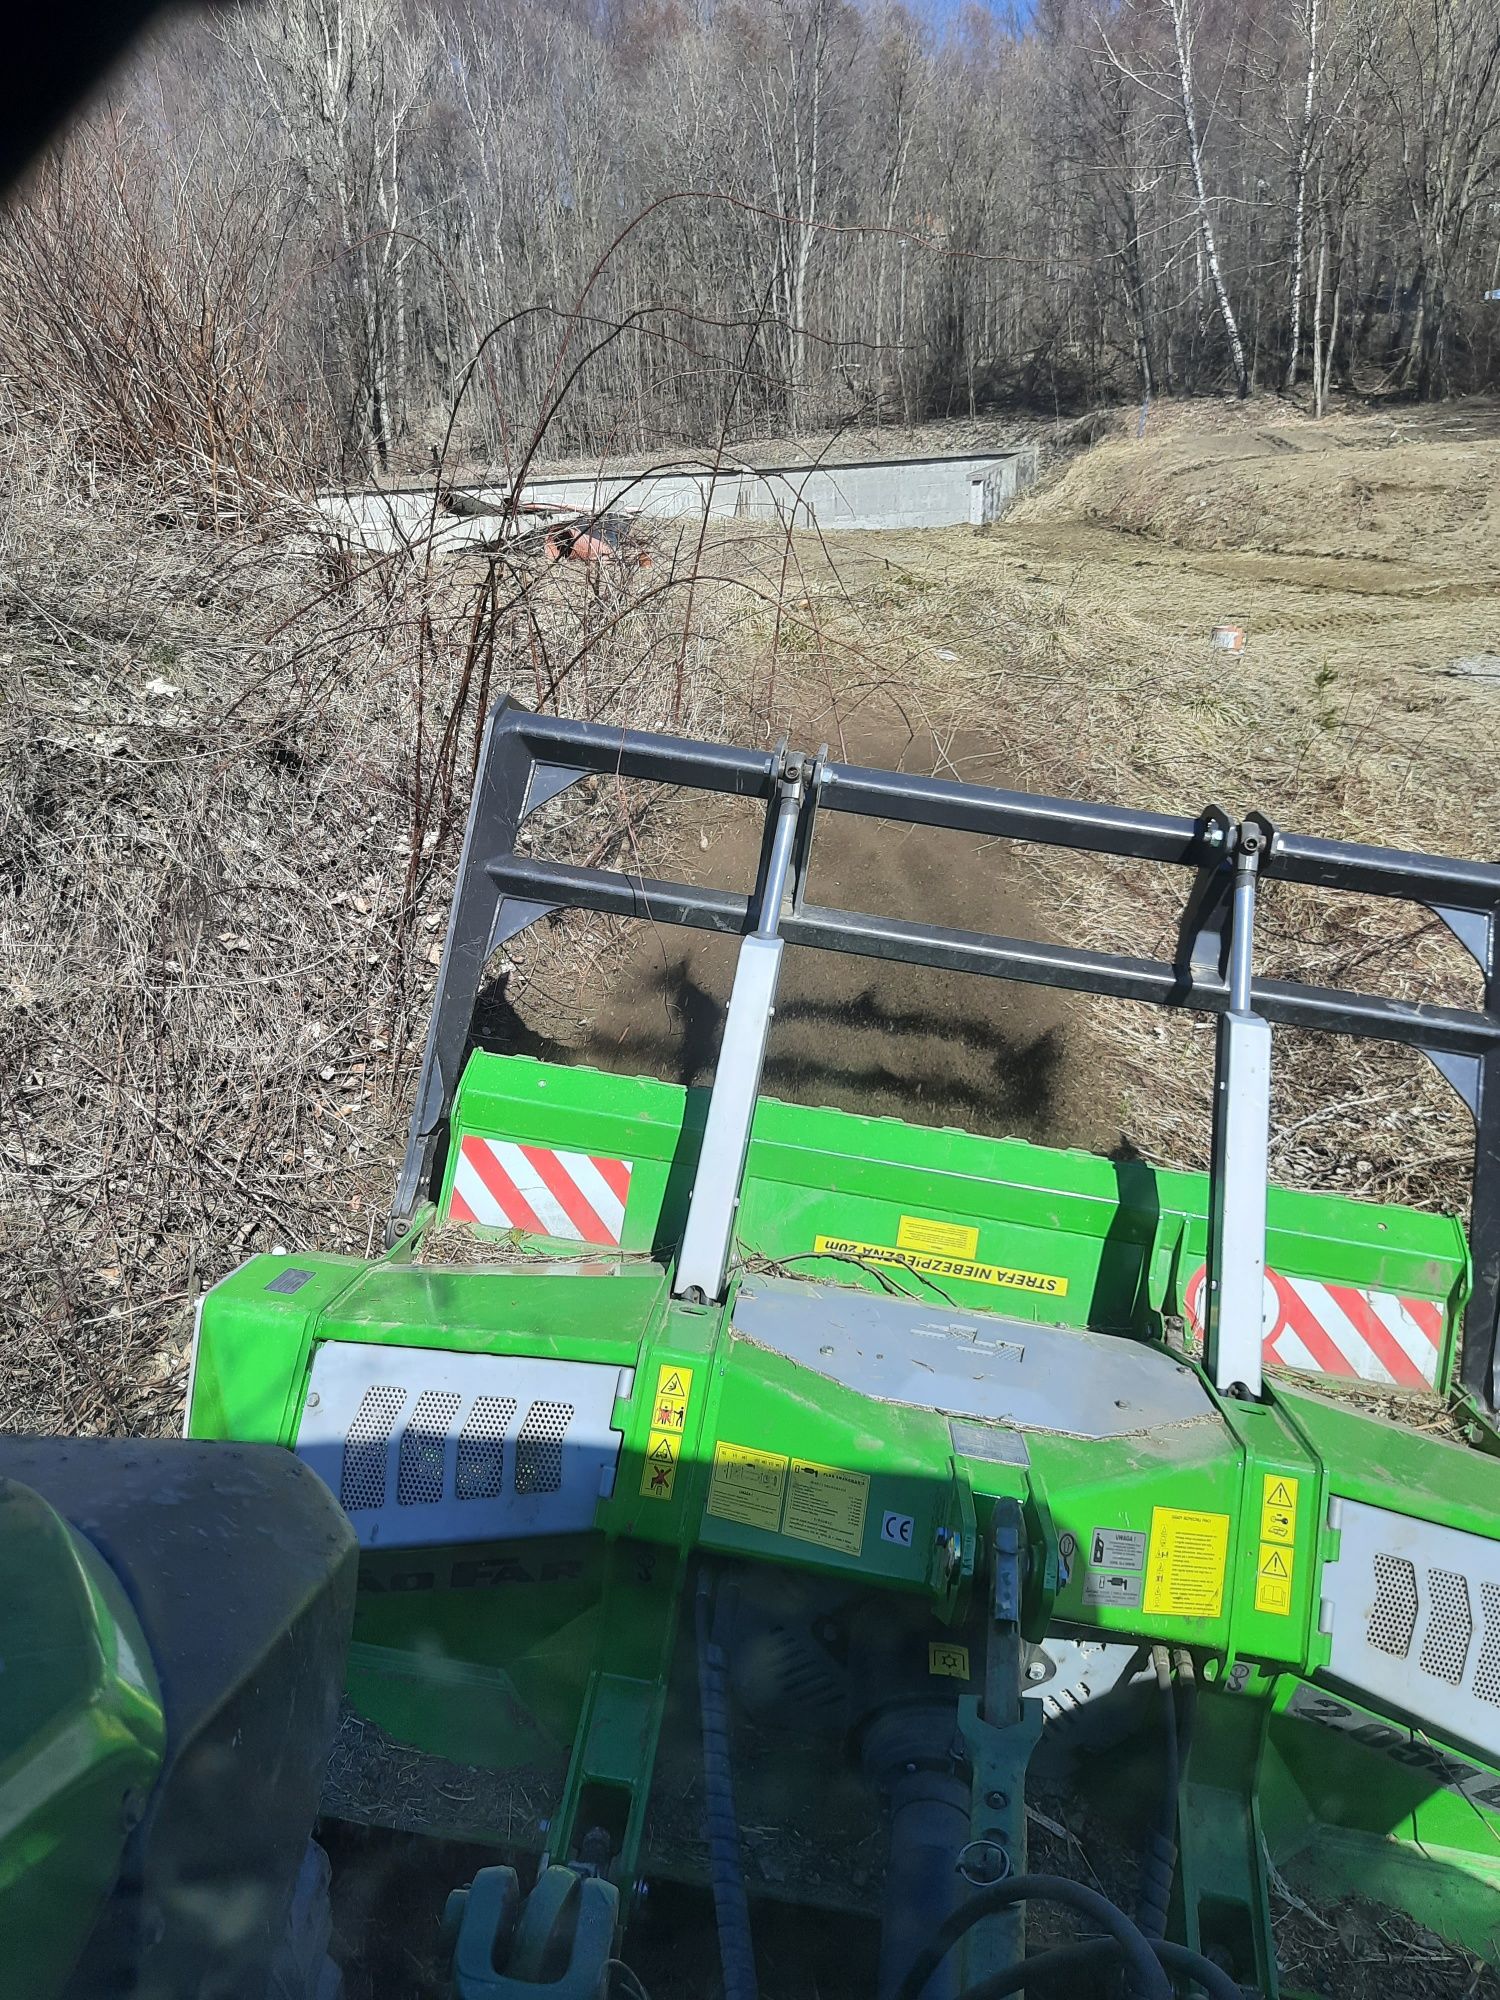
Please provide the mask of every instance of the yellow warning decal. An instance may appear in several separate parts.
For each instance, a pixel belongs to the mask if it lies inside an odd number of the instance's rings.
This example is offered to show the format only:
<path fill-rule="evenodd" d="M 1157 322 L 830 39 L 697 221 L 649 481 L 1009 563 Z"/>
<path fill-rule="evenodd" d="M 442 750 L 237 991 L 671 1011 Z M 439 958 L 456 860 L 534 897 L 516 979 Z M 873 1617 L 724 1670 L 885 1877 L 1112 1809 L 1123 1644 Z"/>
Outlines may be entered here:
<path fill-rule="evenodd" d="M 1030 1272 L 992 1264 L 968 1261 L 947 1255 L 885 1245 L 872 1244 L 837 1236 L 817 1235 L 813 1252 L 853 1258 L 868 1262 L 902 1267 L 938 1279 L 953 1279 L 1011 1288 L 1049 1297 L 1062 1297 L 1068 1293 L 1068 1279 L 1061 1275 Z"/>
<path fill-rule="evenodd" d="M 900 1249 L 944 1255 L 964 1259 L 972 1259 L 977 1251 L 979 1235 L 978 1227 L 902 1215 L 897 1232 L 897 1244 Z"/>
<path fill-rule="evenodd" d="M 966 1680 L 970 1679 L 970 1658 L 968 1648 L 964 1646 L 945 1642 L 929 1642 L 929 1675 Z"/>
<path fill-rule="evenodd" d="M 785 1535 L 857 1557 L 861 1553 L 870 1484 L 868 1475 L 797 1459 L 792 1459 L 781 1528 Z"/>
<path fill-rule="evenodd" d="M 1263 1476 L 1263 1494 L 1260 1531 L 1260 1541 L 1290 1545 L 1295 1542 L 1299 1482 L 1297 1478 L 1280 1474 L 1268 1473 Z"/>
<path fill-rule="evenodd" d="M 684 1428 L 693 1375 L 692 1369 L 668 1362 L 659 1367 L 656 1391 L 652 1407 L 651 1424 L 653 1429 L 671 1430 L 681 1434 Z"/>
<path fill-rule="evenodd" d="M 682 1440 L 675 1432 L 653 1429 L 649 1434 L 643 1465 L 640 1496 L 664 1500 L 672 1499 Z"/>
<path fill-rule="evenodd" d="M 720 1440 L 715 1447 L 706 1513 L 773 1533 L 780 1532 L 783 1496 L 786 1484 L 788 1461 L 787 1456 Z"/>
<path fill-rule="evenodd" d="M 1230 1524 L 1229 1515 L 1157 1506 L 1153 1508 L 1143 1607 L 1148 1614 L 1210 1618 L 1218 1618 L 1222 1609 Z"/>
<path fill-rule="evenodd" d="M 1259 1546 L 1256 1586 L 1254 1603 L 1256 1610 L 1281 1615 L 1290 1615 L 1295 1557 L 1293 1549 L 1263 1540 Z"/>

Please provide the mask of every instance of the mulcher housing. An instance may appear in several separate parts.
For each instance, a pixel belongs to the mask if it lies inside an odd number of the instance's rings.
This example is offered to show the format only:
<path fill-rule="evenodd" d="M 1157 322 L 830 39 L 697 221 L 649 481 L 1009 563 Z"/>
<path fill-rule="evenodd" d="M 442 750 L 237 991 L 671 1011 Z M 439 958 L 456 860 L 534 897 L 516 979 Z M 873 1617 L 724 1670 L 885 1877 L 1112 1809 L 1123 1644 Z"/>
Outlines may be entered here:
<path fill-rule="evenodd" d="M 1149 1646 L 1199 1690 L 1179 1772 L 1170 1935 L 1216 1954 L 1254 1991 L 1279 1991 L 1267 1888 L 1272 1867 L 1303 1896 L 1376 1895 L 1480 1956 L 1496 1956 L 1500 1853 L 1500 1468 L 1484 1449 L 1494 1436 L 1500 1267 L 1497 868 L 1287 836 L 1259 821 L 1169 818 L 563 722 L 502 705 L 487 732 L 389 1246 L 380 1257 L 257 1256 L 204 1300 L 190 1394 L 189 1433 L 287 1446 L 339 1495 L 362 1545 L 349 1704 L 436 1776 L 421 1807 L 367 1793 L 351 1814 L 536 1852 L 590 1890 L 590 1918 L 546 1916 L 584 1993 L 593 1936 L 624 1949 L 643 1874 L 703 1871 L 650 1824 L 653 1783 L 697 1726 L 692 1651 L 724 1675 L 739 1729 L 770 1727 L 844 1762 L 884 1800 L 890 1839 L 879 1991 L 895 1993 L 928 1925 L 986 1881 L 1027 1865 L 1026 1772 L 1037 1741 L 1123 1703 Z M 785 943 L 971 971 L 1219 1016 L 1213 1171 L 1207 1176 L 768 1100 L 758 1089 Z M 471 1049 L 473 1013 L 488 960 L 529 923 L 573 907 L 738 934 L 742 953 L 712 1092 Z M 817 822 L 829 810 L 1133 858 L 1187 871 L 1179 951 L 1159 963 L 817 906 L 808 899 Z M 1271 1024 L 1393 1039 L 1423 1049 L 1470 1105 L 1477 1132 L 1473 1223 L 1265 1186 Z M 1253 977 L 1253 899 L 1264 879 L 1425 902 L 1477 960 L 1484 1004 L 1461 1010 Z M 586 775 L 661 782 L 763 800 L 768 815 L 758 881 L 743 895 L 565 865 L 517 847 L 526 819 Z M 528 1992 L 528 1922 L 475 1888 L 459 1925 L 458 1991 Z M 1016 1913 L 975 1925 L 924 1993 L 954 1993 L 1024 1950 Z M 526 1780 L 546 1809 L 479 1826 L 438 1779 L 453 1767 Z M 1331 1397 L 1317 1378 L 1450 1411 L 1449 1442 Z M 786 1900 L 845 1900 L 836 1852 L 820 1880 L 781 1883 Z M 1123 1735 L 1098 1752 L 1132 1769 Z"/>

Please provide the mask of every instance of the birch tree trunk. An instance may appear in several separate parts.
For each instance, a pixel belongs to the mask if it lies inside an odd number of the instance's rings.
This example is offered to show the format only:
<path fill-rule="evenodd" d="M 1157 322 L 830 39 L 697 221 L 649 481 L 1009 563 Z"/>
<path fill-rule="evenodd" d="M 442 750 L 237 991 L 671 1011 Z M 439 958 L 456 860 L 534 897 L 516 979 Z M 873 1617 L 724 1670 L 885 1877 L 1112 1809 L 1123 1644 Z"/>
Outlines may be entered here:
<path fill-rule="evenodd" d="M 1308 44 L 1308 59 L 1293 182 L 1293 239 L 1289 263 L 1289 347 L 1284 387 L 1289 393 L 1295 386 L 1299 363 L 1305 248 L 1307 178 L 1312 149 L 1319 60 L 1319 0 L 1305 0 L 1303 22 Z"/>
<path fill-rule="evenodd" d="M 1203 152 L 1196 109 L 1192 57 L 1192 25 L 1189 13 L 1189 0 L 1163 0 L 1172 20 L 1176 69 L 1200 239 L 1217 307 L 1229 343 L 1238 394 L 1242 399 L 1249 394 L 1249 379 L 1244 347 L 1223 274 L 1210 211 L 1203 166 Z"/>
<path fill-rule="evenodd" d="M 1326 377 L 1323 364 L 1322 339 L 1323 308 L 1327 254 L 1327 227 L 1320 186 L 1318 206 L 1318 245 L 1313 310 L 1312 339 L 1312 376 L 1314 395 L 1314 416 L 1319 419 L 1324 413 L 1324 399 L 1326 388 Z"/>

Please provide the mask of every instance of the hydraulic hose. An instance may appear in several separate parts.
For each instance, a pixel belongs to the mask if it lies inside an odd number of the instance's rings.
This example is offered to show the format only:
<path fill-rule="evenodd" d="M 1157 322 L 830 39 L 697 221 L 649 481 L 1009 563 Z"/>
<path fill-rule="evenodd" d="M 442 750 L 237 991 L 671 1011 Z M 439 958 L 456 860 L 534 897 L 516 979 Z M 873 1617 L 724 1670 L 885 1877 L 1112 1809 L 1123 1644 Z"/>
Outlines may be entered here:
<path fill-rule="evenodd" d="M 981 1888 L 939 1926 L 930 1944 L 917 1956 L 900 1987 L 895 2000 L 918 2000 L 932 1973 L 958 1941 L 983 1919 L 1017 1903 L 1034 1900 L 1068 1905 L 1108 1934 L 1122 1953 L 1139 2000 L 1172 2000 L 1171 1984 L 1149 1940 L 1124 1912 L 1102 1895 L 1066 1877 L 1039 1874 L 1015 1876 Z"/>
<path fill-rule="evenodd" d="M 1000 2000 L 1038 1985 L 1079 1973 L 1118 1954 L 1117 1941 L 1110 1937 L 1053 1948 L 1006 1970 L 988 1976 L 964 1989 L 958 2000 Z M 1168 1973 L 1193 1980 L 1214 2000 L 1245 2000 L 1242 1988 L 1217 1963 L 1184 1946 L 1158 1939 L 1151 1947 Z"/>
<path fill-rule="evenodd" d="M 1164 1938 L 1177 1858 L 1177 1825 L 1181 1767 L 1176 1688 L 1173 1680 L 1171 1655 L 1165 1645 L 1152 1647 L 1152 1659 L 1162 1703 L 1165 1752 L 1162 1792 L 1156 1825 L 1151 1830 L 1142 1862 L 1136 1901 L 1136 1919 L 1143 1933 L 1153 1942 Z"/>
<path fill-rule="evenodd" d="M 1175 1654 L 1176 1674 L 1181 1706 L 1178 1728 L 1180 1769 L 1185 1773 L 1188 1769 L 1196 1716 L 1198 1691 L 1195 1668 L 1191 1652 L 1185 1648 L 1178 1648 Z"/>
<path fill-rule="evenodd" d="M 709 1878 L 714 1905 L 723 1979 L 724 2000 L 757 2000 L 758 1989 L 748 1904 L 740 1856 L 740 1837 L 735 1808 L 732 1774 L 729 1701 L 725 1659 L 712 1628 L 713 1581 L 707 1571 L 699 1577 L 695 1608 Z"/>
<path fill-rule="evenodd" d="M 893 2000 L 905 1972 L 937 1923 L 966 1899 L 970 1885 L 959 1871 L 959 1859 L 971 1836 L 971 1775 L 953 1751 L 958 1732 L 957 1702 L 921 1699 L 908 1703 L 890 1702 L 866 1724 L 861 1743 L 862 1767 L 875 1778 L 887 1806 L 888 1844 L 880 1928 L 880 1944 L 873 2000 Z M 951 1964 L 937 1970 L 923 1990 L 922 2000 L 956 2000 L 962 1974 Z"/>

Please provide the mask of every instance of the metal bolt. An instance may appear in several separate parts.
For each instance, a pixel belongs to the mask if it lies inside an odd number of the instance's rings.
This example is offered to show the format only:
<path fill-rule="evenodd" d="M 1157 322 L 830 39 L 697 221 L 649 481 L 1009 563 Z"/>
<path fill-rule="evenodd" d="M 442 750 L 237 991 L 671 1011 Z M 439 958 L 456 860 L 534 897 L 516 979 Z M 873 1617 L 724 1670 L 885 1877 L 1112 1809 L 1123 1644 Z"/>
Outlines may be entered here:
<path fill-rule="evenodd" d="M 1034 1682 L 1040 1681 L 1046 1677 L 1047 1671 L 1045 1663 L 1039 1660 L 1035 1660 L 1027 1668 L 1027 1678 Z"/>
<path fill-rule="evenodd" d="M 1004 1809 L 1008 1803 L 1008 1795 L 1002 1791 L 997 1790 L 986 1793 L 985 1802 L 988 1808 L 996 1811 Z"/>
<path fill-rule="evenodd" d="M 308 1394 L 306 1407 L 310 1409 L 320 1406 L 320 1393 L 313 1391 Z"/>

